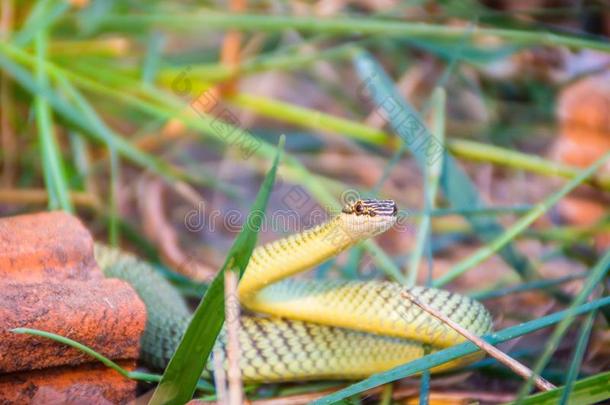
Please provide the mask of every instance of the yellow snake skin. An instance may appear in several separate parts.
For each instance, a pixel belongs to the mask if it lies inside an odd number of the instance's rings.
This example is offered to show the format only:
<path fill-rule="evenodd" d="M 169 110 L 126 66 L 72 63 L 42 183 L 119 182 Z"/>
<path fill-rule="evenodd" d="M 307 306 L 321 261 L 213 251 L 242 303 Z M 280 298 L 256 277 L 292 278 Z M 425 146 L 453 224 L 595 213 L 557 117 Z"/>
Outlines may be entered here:
<path fill-rule="evenodd" d="M 239 286 L 239 303 L 250 311 L 265 315 L 247 315 L 240 318 L 239 338 L 241 349 L 240 367 L 244 381 L 272 382 L 320 379 L 359 379 L 391 368 L 423 356 L 425 351 L 437 350 L 465 341 L 462 336 L 400 296 L 403 286 L 392 282 L 329 280 L 321 281 L 289 279 L 285 278 L 308 269 L 365 239 L 385 231 L 395 223 L 396 205 L 389 200 L 360 200 L 323 225 L 255 249 Z M 149 317 L 143 342 L 142 355 L 147 364 L 162 368 L 167 364 L 189 321 L 189 314 L 182 299 L 167 282 L 146 264 L 130 255 L 102 246 L 96 246 L 96 256 L 107 277 L 118 277 L 130 282 L 147 306 Z M 439 310 L 473 333 L 480 335 L 491 331 L 492 323 L 490 314 L 480 303 L 464 296 L 433 288 L 413 287 L 409 291 L 422 301 Z M 437 367 L 433 372 L 457 367 L 482 356 L 477 354 Z M 215 353 L 223 356 L 225 336 L 221 333 Z"/>

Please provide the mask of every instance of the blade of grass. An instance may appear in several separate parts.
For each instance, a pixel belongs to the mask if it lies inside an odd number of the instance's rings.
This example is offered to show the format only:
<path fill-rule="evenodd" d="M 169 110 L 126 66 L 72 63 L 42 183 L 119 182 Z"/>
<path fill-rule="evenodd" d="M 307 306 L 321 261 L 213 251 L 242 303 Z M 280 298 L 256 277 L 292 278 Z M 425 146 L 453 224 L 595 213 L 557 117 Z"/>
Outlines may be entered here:
<path fill-rule="evenodd" d="M 428 405 L 429 401 L 430 392 L 431 376 L 430 370 L 424 370 L 421 377 L 420 384 L 419 401 L 419 405 Z M 425 346 L 424 351 L 424 355 L 428 355 L 430 352 L 430 348 Z"/>
<path fill-rule="evenodd" d="M 47 154 L 43 151 L 41 151 L 42 165 L 43 175 L 45 187 L 45 191 L 48 196 L 48 201 L 47 206 L 49 210 L 57 210 L 61 208 L 57 194 L 55 184 L 52 175 L 52 171 Z M 37 121 L 38 125 L 42 128 L 41 123 L 43 123 L 43 117 L 36 116 Z M 39 142 L 43 143 L 42 142 L 39 129 Z M 35 101 L 35 109 L 36 107 L 36 99 Z"/>
<path fill-rule="evenodd" d="M 574 274 L 554 279 L 548 279 L 538 280 L 504 288 L 497 288 L 469 293 L 468 296 L 479 301 L 502 297 L 506 295 L 528 291 L 536 289 L 543 289 L 556 286 L 568 282 L 578 279 L 585 278 L 588 274 L 583 272 L 579 274 Z"/>
<path fill-rule="evenodd" d="M 532 209 L 532 205 L 526 204 L 523 205 L 495 206 L 476 208 L 464 208 L 460 209 L 446 208 L 438 208 L 434 209 L 428 213 L 417 211 L 410 211 L 409 216 L 422 216 L 427 214 L 433 217 L 438 217 L 454 215 L 468 216 L 481 215 L 495 216 L 500 215 L 508 215 L 528 212 L 528 211 Z"/>
<path fill-rule="evenodd" d="M 533 375 L 530 369 L 502 351 L 466 329 L 450 318 L 438 310 L 422 302 L 407 290 L 401 291 L 401 296 L 407 299 L 417 306 L 448 326 L 457 332 L 469 341 L 476 345 L 488 355 L 494 358 L 504 365 L 512 370 L 516 374 L 525 379 L 532 378 L 535 382 L 537 387 L 542 390 L 547 391 L 556 388 L 553 384 L 548 381 L 541 376 Z"/>
<path fill-rule="evenodd" d="M 504 232 L 478 250 L 473 254 L 455 265 L 439 278 L 434 281 L 433 286 L 440 287 L 450 282 L 474 266 L 480 263 L 508 244 L 518 235 L 524 231 L 538 218 L 545 213 L 554 205 L 585 180 L 599 170 L 610 158 L 610 152 L 608 152 L 574 178 L 568 182 L 558 191 L 553 194 L 542 202 L 535 205 L 535 207 Z"/>
<path fill-rule="evenodd" d="M 248 108 L 259 114 L 293 124 L 302 126 L 313 129 L 324 131 L 332 130 L 346 135 L 354 139 L 365 142 L 372 145 L 381 146 L 389 143 L 391 138 L 387 133 L 356 122 L 333 116 L 325 113 L 267 98 L 240 93 L 228 99 L 240 107 Z"/>
<path fill-rule="evenodd" d="M 355 55 L 353 62 L 359 77 L 362 81 L 361 89 L 366 86 L 372 99 L 380 109 L 383 105 L 390 123 L 411 150 L 421 170 L 430 162 L 429 150 L 430 144 L 438 142 L 427 129 L 419 115 L 402 97 L 395 87 L 392 81 L 374 58 L 366 52 L 360 52 Z M 438 155 L 443 154 L 443 170 L 441 176 L 441 187 L 445 196 L 452 206 L 456 209 L 478 207 L 483 205 L 477 190 L 468 176 L 449 154 L 446 150 L 436 150 L 432 159 L 438 159 Z M 523 278 L 527 279 L 532 277 L 533 269 L 525 257 L 521 255 L 514 249 L 512 244 L 508 243 L 504 245 L 500 251 L 500 255 Z M 503 231 L 502 226 L 492 218 L 480 217 L 467 217 L 479 237 L 485 241 L 491 240 Z M 405 125 L 408 120 L 416 123 L 415 130 Z M 412 141 L 415 136 L 420 137 L 416 142 Z M 421 145 L 426 145 L 422 150 Z"/>
<path fill-rule="evenodd" d="M 391 279 L 401 284 L 405 284 L 406 279 L 399 267 L 394 262 L 376 242 L 370 239 L 363 242 L 362 246 L 366 248 L 371 256 L 376 265 L 381 270 Z"/>
<path fill-rule="evenodd" d="M 429 214 L 425 214 L 420 221 L 416 237 L 416 243 L 410 257 L 409 264 L 406 274 L 406 286 L 410 287 L 415 285 L 422 255 L 427 244 L 430 244 L 430 233 L 431 217 Z M 434 209 L 438 187 L 438 183 L 442 169 L 443 162 L 442 156 L 431 165 L 424 166 L 425 179 L 424 186 L 425 209 L 427 213 Z M 444 144 L 445 120 L 445 108 L 446 96 L 443 88 L 436 88 L 431 98 L 432 106 L 432 132 L 441 144 Z"/>
<path fill-rule="evenodd" d="M 165 38 L 160 32 L 152 32 L 148 39 L 146 55 L 142 67 L 141 78 L 144 83 L 151 86 L 153 84 L 158 73 L 159 65 L 161 61 L 161 55 L 165 42 Z"/>
<path fill-rule="evenodd" d="M 346 264 L 341 268 L 341 277 L 343 278 L 352 280 L 357 279 L 360 277 L 359 271 L 358 271 L 364 257 L 364 250 L 362 246 L 358 245 L 350 250 Z"/>
<path fill-rule="evenodd" d="M 390 405 L 392 404 L 393 384 L 388 384 L 384 386 L 379 402 L 379 405 Z"/>
<path fill-rule="evenodd" d="M 233 14 L 207 11 L 203 13 L 148 14 L 128 15 L 110 14 L 103 17 L 99 27 L 107 29 L 141 29 L 154 25 L 179 30 L 190 30 L 194 28 L 198 31 L 220 29 L 237 29 L 248 31 L 276 32 L 291 29 L 305 32 L 341 35 L 383 35 L 387 37 L 396 37 L 446 39 L 460 40 L 467 31 L 472 31 L 472 41 L 482 37 L 493 36 L 509 41 L 513 45 L 544 45 L 565 46 L 577 48 L 589 48 L 610 53 L 610 45 L 604 41 L 542 31 L 516 30 L 462 26 L 449 26 L 445 24 L 432 24 L 415 22 L 393 21 L 389 19 L 361 18 L 328 18 L 281 16 L 245 14 Z"/>
<path fill-rule="evenodd" d="M 109 209 L 108 214 L 109 242 L 110 246 L 117 247 L 119 246 L 119 222 L 120 216 L 118 210 L 118 199 L 120 171 L 120 165 L 118 155 L 116 151 L 113 147 L 109 147 L 110 159 L 110 180 Z"/>
<path fill-rule="evenodd" d="M 511 150 L 493 145 L 484 144 L 468 140 L 458 139 L 452 139 L 449 145 L 449 149 L 456 155 L 472 160 L 493 163 L 547 176 L 555 176 L 570 179 L 576 177 L 580 172 L 579 168 L 548 160 L 542 157 Z M 600 175 L 592 178 L 588 182 L 604 189 L 610 189 L 610 177 Z"/>
<path fill-rule="evenodd" d="M 116 0 L 106 0 L 104 1 L 97 1 L 89 2 L 88 4 L 75 14 L 76 26 L 84 36 L 90 36 L 95 32 L 98 27 L 99 22 L 101 18 L 111 12 L 120 2 Z"/>
<path fill-rule="evenodd" d="M 574 320 L 576 313 L 576 308 L 583 303 L 606 276 L 610 270 L 610 249 L 602 258 L 590 272 L 580 292 L 574 299 L 567 311 L 567 315 L 557 326 L 547 341 L 545 348 L 533 367 L 534 374 L 540 374 L 557 348 L 562 338 Z M 528 395 L 532 388 L 532 383 L 529 379 L 522 387 L 519 392 L 518 401 Z"/>
<path fill-rule="evenodd" d="M 64 0 L 54 1 L 56 0 L 39 0 L 33 7 L 20 31 L 16 32 L 12 38 L 12 42 L 19 47 L 24 47 L 30 43 L 41 32 L 58 20 L 68 11 L 70 4 Z"/>
<path fill-rule="evenodd" d="M 352 52 L 353 44 L 343 44 L 312 52 L 299 52 L 299 49 L 288 51 L 276 51 L 269 54 L 256 55 L 256 57 L 243 61 L 239 68 L 239 75 L 243 76 L 270 70 L 274 71 L 301 68 L 323 60 L 328 61 L 348 58 Z M 191 72 L 194 77 L 201 77 L 210 82 L 218 82 L 228 79 L 237 74 L 237 71 L 233 68 L 221 63 L 193 65 Z M 161 83 L 170 83 L 184 70 L 184 66 L 176 68 L 174 67 L 166 67 L 159 70 L 159 78 Z"/>
<path fill-rule="evenodd" d="M 475 352 L 479 349 L 471 342 L 465 342 L 431 354 L 384 372 L 379 373 L 327 396 L 316 400 L 311 404 L 320 405 L 331 404 L 351 396 L 381 385 L 417 374 L 423 371 Z M 575 307 L 573 311 L 561 311 L 515 326 L 487 335 L 483 337 L 487 342 L 494 345 L 550 326 L 561 321 L 567 316 L 584 314 L 602 307 L 610 305 L 610 297 L 604 297 L 583 305 Z"/>
<path fill-rule="evenodd" d="M 194 314 L 192 319 L 177 349 L 164 372 L 163 377 L 148 404 L 154 405 L 161 404 L 184 404 L 191 399 L 196 387 L 196 383 L 199 379 L 225 319 L 224 312 L 224 271 L 236 271 L 240 278 L 245 269 L 255 245 L 270 193 L 274 183 L 278 165 L 285 138 L 281 136 L 279 146 L 279 150 L 275 157 L 273 164 L 262 185 L 242 230 L 231 248 L 223 266 L 210 285 Z"/>
<path fill-rule="evenodd" d="M 577 342 L 567 375 L 563 393 L 559 402 L 559 405 L 566 405 L 574 387 L 574 382 L 577 380 L 581 364 L 594 322 L 595 321 L 596 311 L 593 311 L 586 315 L 580 331 Z"/>
<path fill-rule="evenodd" d="M 130 379 L 146 382 L 154 383 L 160 381 L 161 375 L 152 374 L 138 371 L 130 371 L 123 368 L 115 362 L 92 349 L 87 346 L 66 337 L 53 333 L 36 329 L 28 328 L 16 328 L 11 330 L 14 333 L 25 334 L 47 338 L 74 348 L 83 352 L 94 358 L 102 363 L 106 366 L 116 371 L 123 376 Z M 197 389 L 208 392 L 214 392 L 214 387 L 205 380 L 199 380 L 197 384 Z"/>
<path fill-rule="evenodd" d="M 56 209 L 60 208 L 69 212 L 73 212 L 73 208 L 69 193 L 68 182 L 65 172 L 60 151 L 54 131 L 51 112 L 48 104 L 42 96 L 36 96 L 34 101 L 35 105 L 35 115 L 38 128 L 38 132 L 45 178 L 46 187 L 49 192 L 49 209 Z M 38 32 L 35 43 L 36 47 L 37 64 L 36 69 L 36 77 L 37 83 L 42 86 L 46 85 L 48 80 L 45 71 L 42 67 L 46 53 L 46 34 L 43 32 Z"/>
<path fill-rule="evenodd" d="M 587 405 L 601 402 L 610 398 L 610 371 L 579 380 L 575 383 L 569 397 L 569 404 Z M 525 405 L 557 405 L 565 390 L 563 386 L 550 391 L 529 396 L 523 399 L 521 403 Z M 515 401 L 504 405 L 516 405 Z"/>

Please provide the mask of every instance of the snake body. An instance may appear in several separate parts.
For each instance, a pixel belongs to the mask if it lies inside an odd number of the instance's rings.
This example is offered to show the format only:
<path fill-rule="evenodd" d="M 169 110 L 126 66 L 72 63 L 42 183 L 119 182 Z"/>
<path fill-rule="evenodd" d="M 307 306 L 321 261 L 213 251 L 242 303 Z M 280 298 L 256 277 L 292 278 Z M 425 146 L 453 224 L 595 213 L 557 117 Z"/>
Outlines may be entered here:
<path fill-rule="evenodd" d="M 308 269 L 365 239 L 385 231 L 395 223 L 396 209 L 394 202 L 386 200 L 360 200 L 346 207 L 343 212 L 324 224 L 255 249 L 239 286 L 239 302 L 251 312 L 265 315 L 245 315 L 240 318 L 239 340 L 241 352 L 240 367 L 244 381 L 270 382 L 321 379 L 359 379 L 421 357 L 428 351 L 433 351 L 464 341 L 462 336 L 401 296 L 402 286 L 393 282 L 332 280 L 324 281 L 285 279 L 290 276 Z M 127 253 L 99 245 L 96 249 L 96 257 L 106 276 L 124 279 L 132 285 L 146 306 L 148 314 L 147 325 L 141 344 L 142 360 L 151 367 L 162 368 L 166 366 L 187 327 L 191 314 L 182 297 L 169 283 L 146 263 Z M 440 311 L 477 335 L 489 332 L 492 326 L 491 317 L 483 305 L 467 297 L 442 290 L 423 287 L 413 287 L 409 291 L 423 302 Z M 433 370 L 439 371 L 458 366 L 474 359 L 476 355 L 448 363 Z M 224 347 L 225 335 L 221 333 L 217 346 L 221 354 Z"/>

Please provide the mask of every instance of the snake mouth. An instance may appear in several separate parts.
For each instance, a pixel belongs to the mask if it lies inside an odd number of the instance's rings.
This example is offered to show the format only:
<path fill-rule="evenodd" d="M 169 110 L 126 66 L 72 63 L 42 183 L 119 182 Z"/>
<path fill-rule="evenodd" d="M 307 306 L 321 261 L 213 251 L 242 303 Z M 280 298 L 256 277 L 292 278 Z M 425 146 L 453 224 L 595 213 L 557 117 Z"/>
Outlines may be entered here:
<path fill-rule="evenodd" d="M 372 217 L 380 216 L 387 217 L 397 217 L 398 209 L 396 203 L 392 200 L 366 199 L 360 199 L 346 205 L 341 212 L 348 214 L 354 214 L 358 216 L 362 215 Z"/>

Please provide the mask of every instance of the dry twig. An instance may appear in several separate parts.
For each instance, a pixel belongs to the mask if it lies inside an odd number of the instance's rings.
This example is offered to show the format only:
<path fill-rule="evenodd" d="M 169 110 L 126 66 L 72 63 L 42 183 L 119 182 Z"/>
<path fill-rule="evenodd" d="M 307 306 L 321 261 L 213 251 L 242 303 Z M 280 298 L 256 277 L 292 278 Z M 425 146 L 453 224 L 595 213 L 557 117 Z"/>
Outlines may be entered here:
<path fill-rule="evenodd" d="M 17 205 L 26 204 L 44 204 L 48 203 L 48 192 L 44 189 L 26 189 L 22 188 L 18 189 L 10 188 L 0 188 L 0 203 L 7 204 L 13 204 Z M 76 206 L 93 209 L 95 211 L 102 211 L 102 205 L 96 195 L 88 192 L 70 191 L 70 199 Z"/>
<path fill-rule="evenodd" d="M 469 331 L 464 328 L 436 309 L 424 303 L 408 291 L 403 291 L 402 296 L 412 302 L 423 310 L 449 326 L 491 356 L 514 371 L 517 374 L 527 380 L 533 377 L 533 381 L 538 388 L 543 391 L 548 391 L 557 388 L 541 376 L 533 375 L 532 371 L 524 365 Z"/>
<path fill-rule="evenodd" d="M 217 400 L 214 404 L 228 404 L 228 399 L 226 381 L 226 374 L 224 368 L 224 358 L 223 351 L 219 349 L 215 349 L 213 352 L 213 364 L 214 374 L 213 372 Z"/>
<path fill-rule="evenodd" d="M 243 394 L 240 364 L 241 351 L 239 343 L 240 313 L 240 309 L 237 297 L 237 287 L 239 279 L 235 271 L 225 271 L 225 322 L 227 334 L 227 357 L 228 395 L 228 401 L 229 405 L 242 405 L 244 396 Z"/>

